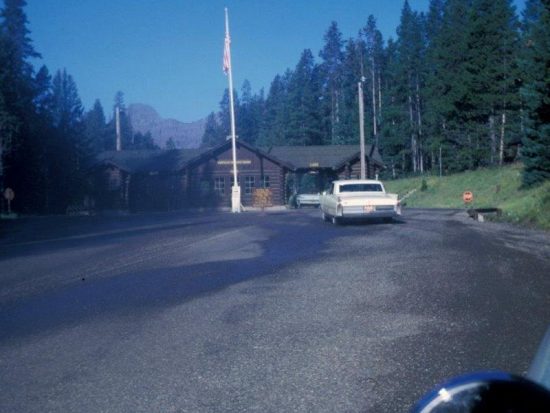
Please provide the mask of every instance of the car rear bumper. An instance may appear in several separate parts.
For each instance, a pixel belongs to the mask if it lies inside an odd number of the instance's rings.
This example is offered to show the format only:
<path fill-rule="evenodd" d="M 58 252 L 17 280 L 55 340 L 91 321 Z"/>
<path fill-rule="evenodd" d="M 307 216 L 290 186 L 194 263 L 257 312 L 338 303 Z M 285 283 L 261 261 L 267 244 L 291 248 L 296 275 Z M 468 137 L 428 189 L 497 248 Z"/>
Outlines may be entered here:
<path fill-rule="evenodd" d="M 401 213 L 400 207 L 386 206 L 374 206 L 372 210 L 369 210 L 362 206 L 352 206 L 348 207 L 344 206 L 341 213 L 340 217 L 345 218 L 390 218 L 399 216 Z"/>

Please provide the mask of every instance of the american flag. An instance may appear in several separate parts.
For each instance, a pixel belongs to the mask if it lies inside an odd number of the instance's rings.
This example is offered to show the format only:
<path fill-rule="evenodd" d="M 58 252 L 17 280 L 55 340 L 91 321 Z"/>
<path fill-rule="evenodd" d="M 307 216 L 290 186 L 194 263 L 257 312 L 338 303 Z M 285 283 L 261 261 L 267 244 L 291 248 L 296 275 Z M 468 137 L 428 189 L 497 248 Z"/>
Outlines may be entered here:
<path fill-rule="evenodd" d="M 230 40 L 229 33 L 226 33 L 225 40 L 224 52 L 223 61 L 223 70 L 226 75 L 227 75 L 230 69 L 231 65 L 230 44 Z"/>

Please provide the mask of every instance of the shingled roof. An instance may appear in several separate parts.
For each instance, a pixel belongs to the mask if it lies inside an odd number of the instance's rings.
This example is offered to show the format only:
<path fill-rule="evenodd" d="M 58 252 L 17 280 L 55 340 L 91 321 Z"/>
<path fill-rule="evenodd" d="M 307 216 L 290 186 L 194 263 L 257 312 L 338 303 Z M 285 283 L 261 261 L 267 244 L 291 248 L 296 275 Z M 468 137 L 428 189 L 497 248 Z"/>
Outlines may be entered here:
<path fill-rule="evenodd" d="M 97 159 L 99 165 L 110 165 L 132 174 L 157 172 L 162 173 L 175 172 L 181 170 L 190 163 L 200 162 L 203 158 L 208 158 L 229 143 L 225 142 L 214 148 L 181 149 L 177 150 L 143 150 L 109 151 L 101 153 Z M 358 159 L 360 155 L 360 148 L 356 145 L 290 146 L 275 146 L 267 149 L 256 148 L 244 142 L 239 142 L 239 144 L 254 150 L 291 170 L 318 168 L 328 168 L 336 170 Z M 383 166 L 383 162 L 377 149 L 371 145 L 366 145 L 366 154 L 377 165 Z"/>
<path fill-rule="evenodd" d="M 268 154 L 265 149 L 256 147 L 250 144 L 245 141 L 237 141 L 237 147 L 241 146 L 255 152 L 259 155 L 265 157 L 278 164 L 288 169 L 293 170 L 296 168 L 287 161 L 283 159 L 278 158 L 272 154 Z M 228 140 L 214 147 L 208 148 L 203 149 L 201 153 L 194 157 L 188 160 L 188 164 L 200 162 L 204 159 L 215 155 L 215 154 L 225 150 L 231 146 L 231 142 L 232 141 Z"/>
<path fill-rule="evenodd" d="M 326 168 L 330 168 L 335 170 L 354 160 L 360 156 L 360 149 L 358 145 L 318 145 L 314 146 L 275 146 L 265 150 L 266 153 L 285 161 L 293 165 L 295 169 Z M 382 166 L 383 162 L 378 151 L 370 145 L 366 145 L 366 154 L 376 163 Z"/>
<path fill-rule="evenodd" d="M 139 150 L 117 151 L 109 151 L 99 154 L 98 159 L 98 164 L 105 164 L 114 166 L 129 173 L 170 172 L 180 170 L 186 165 L 188 161 L 198 156 L 207 149 L 199 148 L 197 149 L 163 150 Z"/>

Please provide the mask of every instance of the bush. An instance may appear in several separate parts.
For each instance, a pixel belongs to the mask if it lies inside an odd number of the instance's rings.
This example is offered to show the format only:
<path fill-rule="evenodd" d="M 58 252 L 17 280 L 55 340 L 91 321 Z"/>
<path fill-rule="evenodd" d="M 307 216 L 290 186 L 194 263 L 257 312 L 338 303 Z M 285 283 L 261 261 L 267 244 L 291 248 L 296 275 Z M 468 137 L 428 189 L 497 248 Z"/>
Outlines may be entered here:
<path fill-rule="evenodd" d="M 420 190 L 422 191 L 426 191 L 428 188 L 428 187 L 426 179 L 422 179 Z"/>

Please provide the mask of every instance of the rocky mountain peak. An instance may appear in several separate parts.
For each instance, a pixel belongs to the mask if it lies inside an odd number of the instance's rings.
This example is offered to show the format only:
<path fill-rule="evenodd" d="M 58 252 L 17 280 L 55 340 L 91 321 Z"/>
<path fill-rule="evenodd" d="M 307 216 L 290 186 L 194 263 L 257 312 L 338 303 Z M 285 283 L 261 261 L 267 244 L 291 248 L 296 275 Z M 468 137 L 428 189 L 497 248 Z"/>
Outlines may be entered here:
<path fill-rule="evenodd" d="M 200 146 L 201 141 L 205 126 L 206 121 L 203 119 L 193 122 L 186 123 L 173 119 L 166 119 L 161 117 L 154 108 L 148 105 L 139 103 L 129 105 L 127 111 L 134 133 L 139 132 L 143 134 L 150 132 L 153 139 L 158 146 L 162 148 L 166 148 L 166 143 L 171 137 L 175 143 L 177 148 L 196 148 Z"/>

